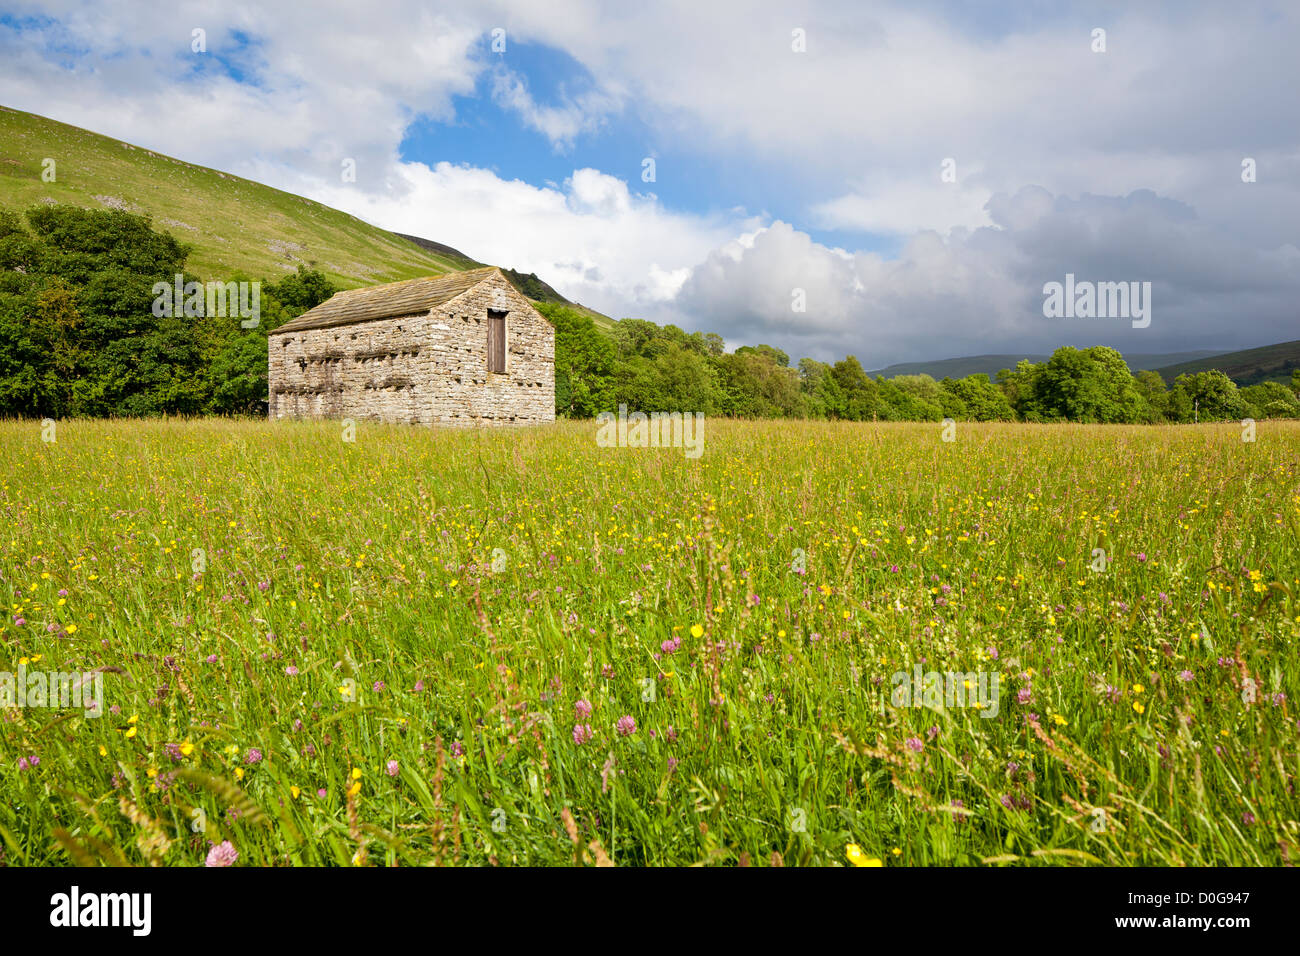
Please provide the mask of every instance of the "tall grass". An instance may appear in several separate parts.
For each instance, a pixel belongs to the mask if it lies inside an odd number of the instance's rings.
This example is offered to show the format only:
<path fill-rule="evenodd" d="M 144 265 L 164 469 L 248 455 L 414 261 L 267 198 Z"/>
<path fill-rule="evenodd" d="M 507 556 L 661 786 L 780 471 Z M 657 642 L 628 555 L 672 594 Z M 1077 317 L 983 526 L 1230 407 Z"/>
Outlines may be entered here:
<path fill-rule="evenodd" d="M 955 442 L 941 441 L 941 425 L 706 422 L 704 457 L 689 460 L 680 449 L 598 448 L 592 423 L 519 431 L 463 432 L 360 424 L 350 443 L 338 423 L 68 421 L 47 444 L 37 423 L 0 422 L 0 668 L 104 669 L 105 716 L 36 707 L 6 709 L 0 729 L 0 835 L 7 864 L 202 864 L 213 846 L 230 841 L 240 865 L 457 864 L 945 864 L 1276 865 L 1299 859 L 1296 635 L 1300 632 L 1300 424 L 1265 421 L 1249 444 L 1236 426 L 1130 427 L 959 425 Z M 996 717 L 973 707 L 895 707 L 892 674 L 923 670 L 1001 673 Z"/>

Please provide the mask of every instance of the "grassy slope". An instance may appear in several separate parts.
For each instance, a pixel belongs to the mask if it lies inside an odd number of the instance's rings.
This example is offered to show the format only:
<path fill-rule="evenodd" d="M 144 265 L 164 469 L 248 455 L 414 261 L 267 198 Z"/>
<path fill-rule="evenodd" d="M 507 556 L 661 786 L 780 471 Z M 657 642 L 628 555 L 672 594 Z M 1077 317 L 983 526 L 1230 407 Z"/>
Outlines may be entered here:
<path fill-rule="evenodd" d="M 1300 367 L 1300 340 L 1223 354 L 1212 358 L 1172 365 L 1156 369 L 1167 383 L 1171 383 L 1181 374 L 1217 369 L 1222 371 L 1239 385 L 1244 386 L 1266 381 L 1290 382 L 1292 369 Z"/>
<path fill-rule="evenodd" d="M 0 107 L 0 207 L 22 211 L 41 202 L 69 203 L 93 209 L 114 206 L 152 215 L 155 225 L 194 247 L 187 266 L 202 278 L 225 278 L 241 272 L 253 278 L 274 279 L 304 263 L 319 269 L 344 288 L 461 270 L 479 265 L 468 258 L 422 249 L 405 239 L 319 203 L 205 167 L 194 165 L 37 115 Z M 41 182 L 42 160 L 48 156 L 57 162 L 57 182 Z"/>

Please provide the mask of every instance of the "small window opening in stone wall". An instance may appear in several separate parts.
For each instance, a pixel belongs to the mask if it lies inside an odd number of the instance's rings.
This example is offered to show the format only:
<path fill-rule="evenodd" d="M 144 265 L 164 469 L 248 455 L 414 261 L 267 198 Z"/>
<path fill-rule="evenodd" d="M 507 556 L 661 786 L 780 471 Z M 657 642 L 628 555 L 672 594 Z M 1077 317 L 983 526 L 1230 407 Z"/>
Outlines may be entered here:
<path fill-rule="evenodd" d="M 487 339 L 488 369 L 489 373 L 504 373 L 506 369 L 506 318 L 508 312 L 488 309 L 488 335 Z"/>

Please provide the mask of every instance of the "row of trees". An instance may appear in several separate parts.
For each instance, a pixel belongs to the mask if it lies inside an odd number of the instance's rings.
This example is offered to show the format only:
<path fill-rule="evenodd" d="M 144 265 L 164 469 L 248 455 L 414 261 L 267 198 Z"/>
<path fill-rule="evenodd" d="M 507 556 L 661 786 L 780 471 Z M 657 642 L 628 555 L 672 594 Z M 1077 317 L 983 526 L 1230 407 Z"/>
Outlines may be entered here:
<path fill-rule="evenodd" d="M 188 248 L 143 218 L 126 213 L 53 205 L 34 208 L 23 217 L 0 211 L 0 416 L 75 416 L 266 413 L 268 332 L 331 296 L 335 290 L 321 273 L 304 269 L 273 282 L 262 281 L 260 323 L 245 330 L 237 319 L 153 315 L 154 283 L 201 280 L 184 272 Z M 1023 362 L 992 380 L 983 374 L 939 381 L 923 374 L 871 379 L 853 355 L 831 365 L 805 358 L 792 368 L 788 354 L 765 344 L 726 352 L 721 336 L 624 318 L 609 332 L 598 329 L 589 316 L 563 304 L 541 304 L 556 329 L 556 413 L 582 419 L 624 404 L 638 411 L 689 411 L 721 416 L 820 418 L 855 420 L 988 420 L 1144 422 L 1300 417 L 1300 372 L 1289 387 L 1270 382 L 1241 389 L 1219 371 L 1180 376 L 1170 390 L 1154 371 L 1131 373 L 1120 354 L 1109 348 L 1059 349 L 1046 363 Z"/>
<path fill-rule="evenodd" d="M 1046 363 L 1022 362 L 991 380 L 985 373 L 938 381 L 925 374 L 870 378 L 854 355 L 832 364 L 804 358 L 793 368 L 786 352 L 768 345 L 745 346 L 727 354 L 721 337 L 635 319 L 618 321 L 611 336 L 597 328 L 589 316 L 559 304 L 540 307 L 556 326 L 556 413 L 582 419 L 625 403 L 632 409 L 696 411 L 721 416 L 938 421 L 942 419 L 1106 423 L 1146 423 L 1300 416 L 1300 372 L 1294 374 L 1291 387 L 1271 381 L 1241 389 L 1220 371 L 1181 375 L 1170 389 L 1155 371 L 1131 372 L 1119 352 L 1106 347 L 1058 349 Z"/>

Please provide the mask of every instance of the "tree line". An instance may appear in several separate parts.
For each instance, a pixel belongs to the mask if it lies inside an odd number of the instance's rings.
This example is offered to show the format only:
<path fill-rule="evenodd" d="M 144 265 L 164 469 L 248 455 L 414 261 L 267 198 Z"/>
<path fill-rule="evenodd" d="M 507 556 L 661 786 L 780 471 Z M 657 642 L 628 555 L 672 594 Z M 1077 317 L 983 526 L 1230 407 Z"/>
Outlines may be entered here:
<path fill-rule="evenodd" d="M 238 319 L 197 319 L 180 314 L 154 315 L 154 283 L 203 280 L 184 271 L 189 247 L 130 212 L 44 204 L 23 214 L 0 212 L 0 416 L 35 417 L 266 414 L 267 397 L 267 333 L 330 297 L 336 290 L 322 273 L 300 266 L 296 272 L 261 284 L 261 318 L 256 328 L 242 328 Z M 792 367 L 788 354 L 767 344 L 726 351 L 721 336 L 624 318 L 607 331 L 597 327 L 590 316 L 562 303 L 539 303 L 556 330 L 556 410 L 561 417 L 589 418 L 625 403 L 631 410 L 692 412 L 746 418 L 812 418 L 841 420 L 1159 422 L 1300 416 L 1300 371 L 1289 387 L 1272 381 L 1240 389 L 1220 371 L 1181 375 L 1169 389 L 1154 371 L 1131 372 L 1118 352 L 1108 348 L 1058 349 L 1046 363 L 1021 362 L 992 379 L 982 374 L 937 381 L 923 374 L 871 378 L 853 355 L 831 364 L 805 358 Z"/>
<path fill-rule="evenodd" d="M 792 367 L 788 354 L 770 345 L 744 346 L 727 353 L 721 337 L 628 318 L 615 323 L 611 334 L 599 329 L 589 316 L 566 306 L 542 303 L 539 307 L 556 327 L 556 414 L 583 419 L 624 404 L 637 411 L 673 410 L 749 418 L 806 418 L 860 421 L 1008 421 L 1108 423 L 1148 423 L 1300 417 L 1300 369 L 1293 374 L 1290 386 L 1271 381 L 1241 388 L 1219 370 L 1180 375 L 1170 388 L 1155 371 L 1131 371 L 1118 351 L 1104 346 L 1082 349 L 1062 347 L 1043 363 L 1024 360 L 991 379 L 984 373 L 937 380 L 926 374 L 871 378 L 854 355 L 831 364 L 805 358 Z"/>

